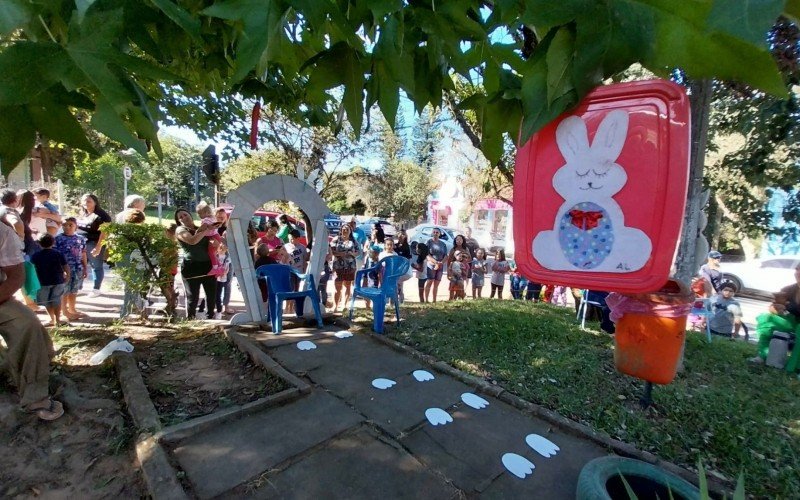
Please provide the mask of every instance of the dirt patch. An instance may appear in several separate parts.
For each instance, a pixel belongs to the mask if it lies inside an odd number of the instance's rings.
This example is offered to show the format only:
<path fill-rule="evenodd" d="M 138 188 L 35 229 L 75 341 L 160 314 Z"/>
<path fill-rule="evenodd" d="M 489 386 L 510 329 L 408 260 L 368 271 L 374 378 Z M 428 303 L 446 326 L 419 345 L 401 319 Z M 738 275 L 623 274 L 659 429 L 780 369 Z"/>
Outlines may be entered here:
<path fill-rule="evenodd" d="M 284 382 L 267 374 L 255 366 L 218 331 L 199 322 L 174 325 L 125 325 L 116 323 L 60 329 L 51 332 L 57 350 L 51 378 L 51 390 L 65 406 L 65 416 L 55 422 L 45 423 L 19 409 L 17 396 L 4 374 L 0 374 L 0 498 L 28 498 L 38 496 L 49 498 L 138 498 L 147 496 L 147 490 L 139 471 L 134 448 L 136 430 L 126 410 L 117 378 L 110 360 L 99 366 L 89 366 L 88 359 L 117 336 L 126 337 L 135 347 L 134 353 L 163 424 L 168 425 L 206 414 L 227 406 L 246 403 L 287 388 Z"/>
<path fill-rule="evenodd" d="M 171 330 L 163 331 L 156 338 L 131 340 L 136 348 L 134 352 L 146 385 L 163 425 L 168 426 L 207 414 L 234 405 L 241 405 L 289 388 L 285 382 L 265 372 L 254 364 L 216 329 L 205 326 L 194 327 L 185 325 Z"/>
<path fill-rule="evenodd" d="M 45 423 L 19 409 L 17 395 L 2 376 L 0 384 L 0 493 L 1 498 L 28 498 L 36 496 L 51 498 L 139 498 L 147 493 L 135 464 L 135 454 L 133 450 L 134 427 L 123 407 L 121 392 L 112 368 L 108 366 L 90 368 L 70 363 L 63 359 L 55 367 L 50 387 L 64 404 L 66 411 L 65 416 L 55 422 Z"/>

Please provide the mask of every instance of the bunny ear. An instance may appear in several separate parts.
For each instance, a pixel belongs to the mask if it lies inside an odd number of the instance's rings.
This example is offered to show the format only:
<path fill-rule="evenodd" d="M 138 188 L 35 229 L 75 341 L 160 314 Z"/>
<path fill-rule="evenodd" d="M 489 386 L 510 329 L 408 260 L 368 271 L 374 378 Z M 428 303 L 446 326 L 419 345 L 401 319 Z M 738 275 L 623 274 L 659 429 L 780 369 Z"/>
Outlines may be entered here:
<path fill-rule="evenodd" d="M 561 152 L 565 159 L 568 163 L 576 160 L 590 151 L 587 128 L 583 120 L 577 116 L 570 116 L 562 121 L 558 126 L 556 133 L 556 141 Z"/>
<path fill-rule="evenodd" d="M 608 113 L 601 122 L 599 126 L 591 147 L 593 153 L 599 158 L 610 161 L 616 161 L 625 143 L 629 121 L 628 112 L 621 110 L 615 110 Z"/>

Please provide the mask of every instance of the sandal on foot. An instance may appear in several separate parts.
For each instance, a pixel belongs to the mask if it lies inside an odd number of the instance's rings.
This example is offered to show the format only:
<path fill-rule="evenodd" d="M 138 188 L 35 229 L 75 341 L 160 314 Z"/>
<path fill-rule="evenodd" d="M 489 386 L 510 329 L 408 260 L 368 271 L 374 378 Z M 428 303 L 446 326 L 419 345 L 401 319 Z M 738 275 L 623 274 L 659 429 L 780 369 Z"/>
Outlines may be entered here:
<path fill-rule="evenodd" d="M 63 416 L 64 412 L 63 404 L 60 402 L 52 399 L 48 399 L 49 403 L 47 407 L 31 408 L 26 409 L 30 413 L 35 413 L 40 420 L 47 421 L 53 421 Z"/>

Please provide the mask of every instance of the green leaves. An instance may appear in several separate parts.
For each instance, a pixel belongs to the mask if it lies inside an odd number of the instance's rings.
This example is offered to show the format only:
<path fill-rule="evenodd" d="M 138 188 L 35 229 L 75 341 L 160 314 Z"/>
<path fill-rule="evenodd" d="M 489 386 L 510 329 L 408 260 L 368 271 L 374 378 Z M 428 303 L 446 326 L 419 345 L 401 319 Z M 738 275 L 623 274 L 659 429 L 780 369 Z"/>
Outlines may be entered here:
<path fill-rule="evenodd" d="M 288 7 L 278 0 L 228 0 L 221 2 L 217 2 L 202 12 L 207 15 L 241 23 L 242 26 L 238 33 L 238 41 L 236 49 L 236 70 L 231 78 L 234 83 L 240 81 L 252 71 L 263 57 L 275 44 L 275 38 L 279 35 Z M 265 68 L 267 64 L 260 64 L 261 70 Z"/>
<path fill-rule="evenodd" d="M 78 148 L 88 145 L 66 115 L 74 113 L 67 100 L 93 110 L 92 124 L 100 131 L 144 152 L 144 138 L 156 144 L 158 109 L 176 101 L 173 93 L 205 97 L 235 95 L 262 99 L 298 121 L 340 125 L 345 114 L 358 133 L 366 107 L 376 103 L 391 124 L 396 117 L 401 90 L 412 100 L 417 111 L 442 104 L 442 91 L 451 88 L 454 73 L 483 84 L 482 99 L 472 103 L 480 117 L 481 145 L 493 164 L 522 125 L 522 141 L 573 105 L 603 80 L 638 62 L 663 77 L 679 67 L 691 77 L 712 77 L 735 80 L 781 96 L 785 88 L 769 52 L 765 34 L 781 12 L 795 19 L 800 15 L 800 0 L 603 0 L 498 0 L 488 5 L 477 0 L 406 2 L 399 0 L 151 0 L 145 3 L 128 0 L 63 0 L 59 2 L 0 0 L 0 33 L 6 41 L 0 50 L 0 107 L 11 109 L 8 117 L 25 116 L 29 123 L 12 131 L 15 137 L 29 137 L 22 145 L 3 139 L 0 154 L 5 170 L 23 147 L 30 147 L 43 110 L 55 113 L 59 121 L 47 126 L 49 135 L 59 137 Z M 9 118 L 0 116 L 0 130 L 13 130 Z"/>
<path fill-rule="evenodd" d="M 749 0 L 715 0 L 708 18 L 708 28 L 712 30 L 727 34 L 756 45 L 762 45 L 766 39 L 767 32 L 774 24 L 777 18 L 781 14 L 784 4 L 784 0 L 761 0 L 757 1 Z"/>

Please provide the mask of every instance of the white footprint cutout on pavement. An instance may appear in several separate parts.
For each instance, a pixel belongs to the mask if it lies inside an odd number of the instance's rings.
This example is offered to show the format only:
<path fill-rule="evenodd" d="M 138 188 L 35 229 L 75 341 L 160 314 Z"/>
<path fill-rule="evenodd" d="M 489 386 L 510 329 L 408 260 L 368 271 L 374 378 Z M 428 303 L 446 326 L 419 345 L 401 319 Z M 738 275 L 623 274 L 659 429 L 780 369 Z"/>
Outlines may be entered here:
<path fill-rule="evenodd" d="M 445 411 L 439 408 L 430 408 L 425 411 L 425 415 L 428 421 L 434 426 L 441 425 L 445 425 L 449 423 L 454 422 L 452 416 Z"/>
<path fill-rule="evenodd" d="M 313 342 L 309 341 L 301 341 L 297 343 L 297 348 L 304 351 L 307 350 L 312 350 L 317 348 L 317 347 Z"/>
<path fill-rule="evenodd" d="M 384 390 L 393 386 L 397 383 L 392 380 L 384 378 L 377 378 L 372 381 L 372 386 L 378 389 Z"/>
<path fill-rule="evenodd" d="M 482 398 L 472 393 L 463 393 L 461 396 L 462 401 L 467 405 L 475 409 L 481 409 L 486 408 L 489 404 L 489 402 Z"/>
<path fill-rule="evenodd" d="M 502 456 L 502 463 L 510 473 L 519 478 L 523 479 L 534 472 L 535 466 L 530 460 L 520 455 L 513 453 L 507 453 Z"/>
<path fill-rule="evenodd" d="M 338 338 L 342 339 L 352 337 L 353 335 L 351 332 L 347 331 L 339 331 L 334 334 L 337 338 Z"/>
<path fill-rule="evenodd" d="M 423 370 L 415 370 L 412 374 L 417 381 L 422 382 L 434 380 L 434 375 L 427 371 Z"/>
<path fill-rule="evenodd" d="M 538 434 L 529 434 L 525 439 L 527 444 L 535 451 L 546 458 L 556 455 L 560 448 L 549 440 Z"/>

